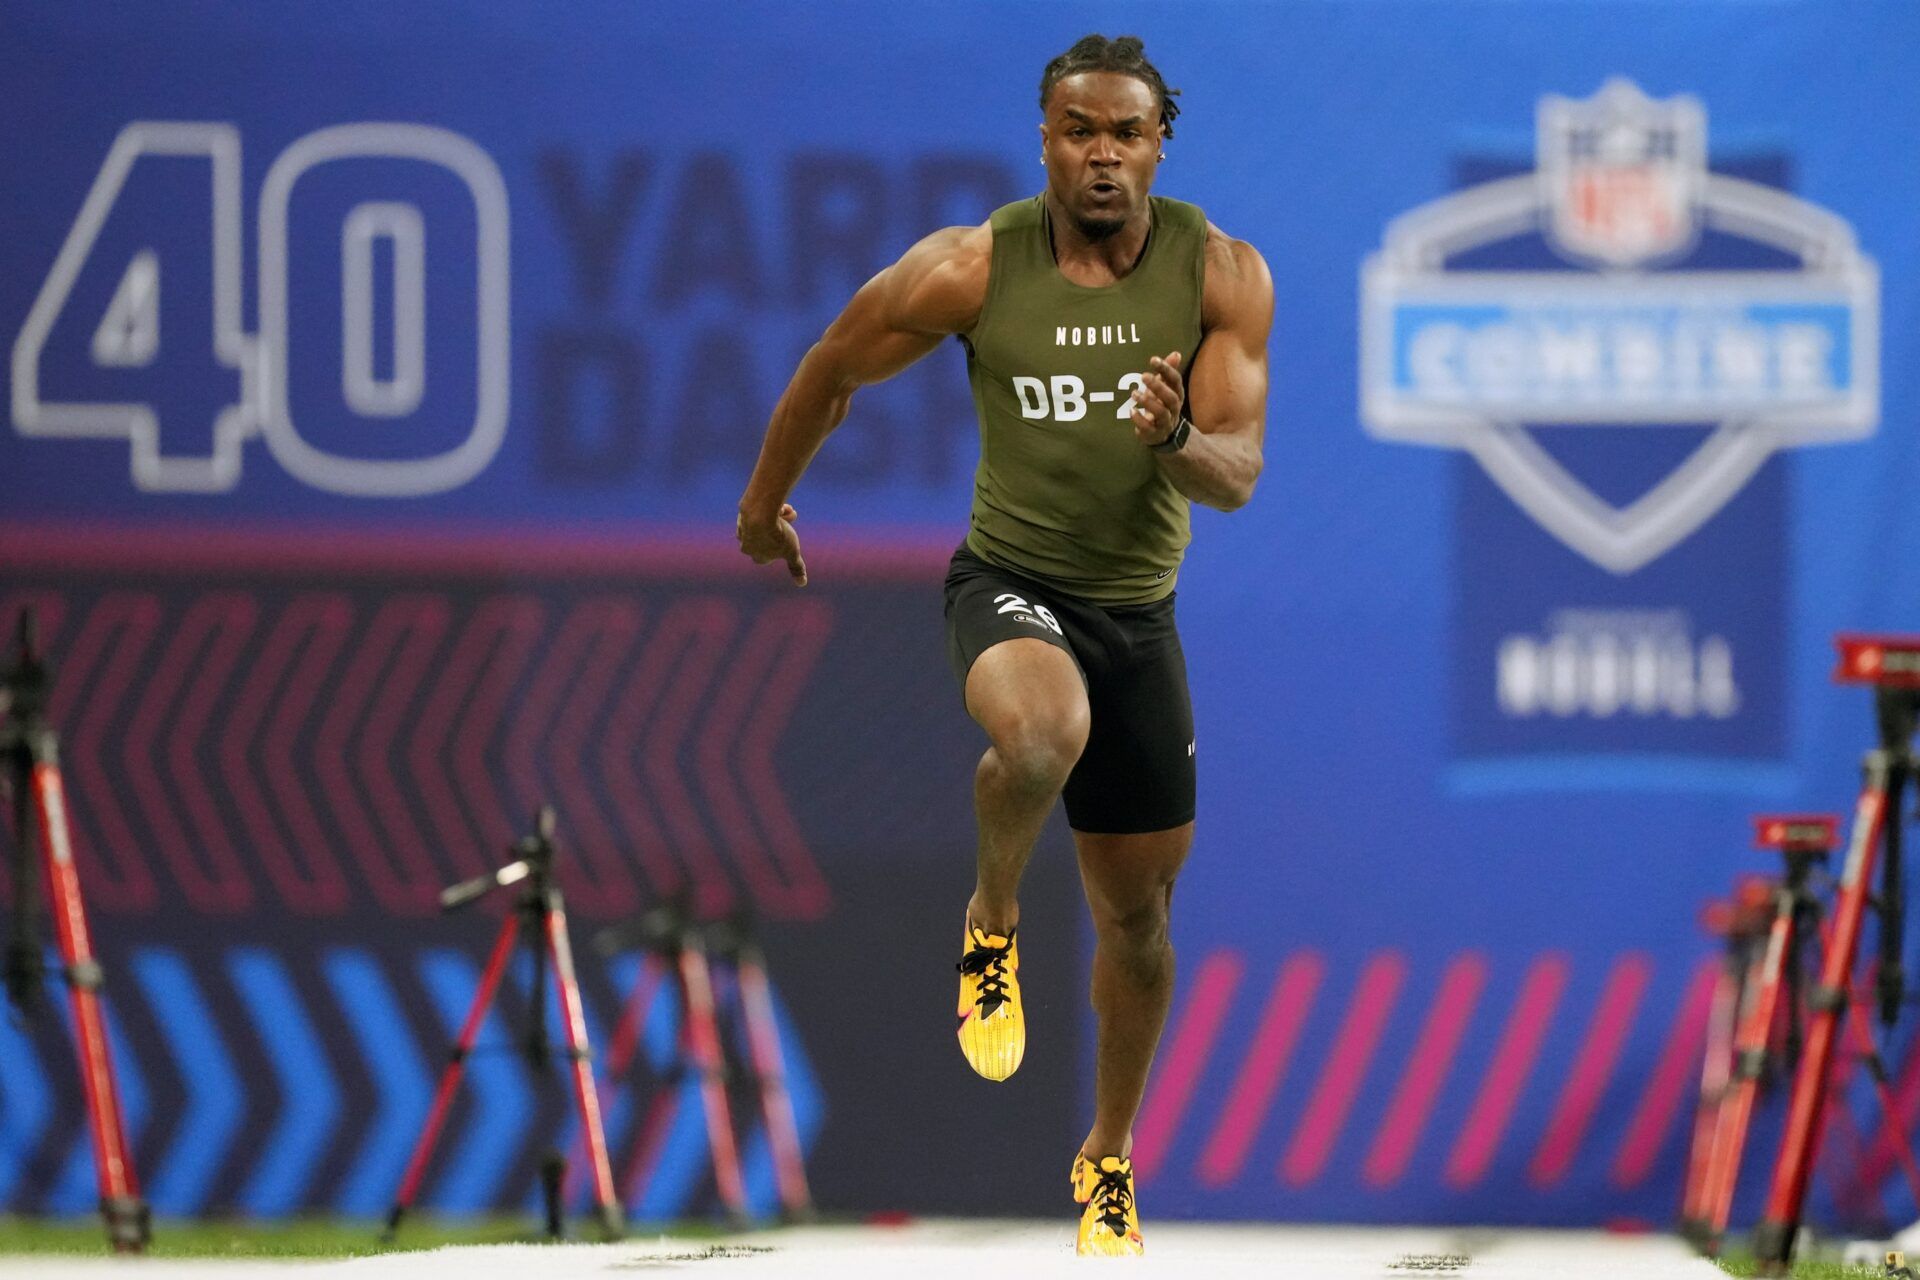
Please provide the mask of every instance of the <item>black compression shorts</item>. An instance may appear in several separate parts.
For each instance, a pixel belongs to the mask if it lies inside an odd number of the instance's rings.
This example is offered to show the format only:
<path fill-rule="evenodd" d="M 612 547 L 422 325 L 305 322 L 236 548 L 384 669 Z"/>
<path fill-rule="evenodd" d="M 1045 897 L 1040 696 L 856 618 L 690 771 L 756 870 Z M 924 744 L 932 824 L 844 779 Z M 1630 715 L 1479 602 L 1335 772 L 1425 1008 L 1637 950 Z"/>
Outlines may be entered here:
<path fill-rule="evenodd" d="M 1087 833 L 1130 834 L 1168 830 L 1194 820 L 1196 800 L 1193 715 L 1172 596 L 1145 605 L 1099 606 L 986 562 L 962 545 L 952 558 L 944 590 L 949 655 L 964 692 L 968 672 L 981 653 L 1001 641 L 1024 637 L 1041 639 L 1066 651 L 1082 673 L 1089 702 L 1091 727 L 1085 749 L 1062 793 L 1071 828 Z"/>

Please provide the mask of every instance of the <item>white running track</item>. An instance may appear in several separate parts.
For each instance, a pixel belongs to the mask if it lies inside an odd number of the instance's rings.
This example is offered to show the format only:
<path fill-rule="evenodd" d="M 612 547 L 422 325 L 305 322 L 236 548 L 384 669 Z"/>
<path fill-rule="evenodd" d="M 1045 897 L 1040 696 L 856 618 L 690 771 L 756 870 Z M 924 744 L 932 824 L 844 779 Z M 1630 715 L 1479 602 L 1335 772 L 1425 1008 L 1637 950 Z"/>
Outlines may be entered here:
<path fill-rule="evenodd" d="M 1722 1280 L 1725 1274 L 1672 1238 L 1573 1232 L 1148 1224 L 1149 1255 L 1140 1260 L 1080 1260 L 1072 1255 L 1072 1224 L 1013 1221 L 924 1221 L 898 1227 L 803 1227 L 746 1234 L 723 1241 L 644 1237 L 615 1244 L 467 1246 L 335 1262 L 236 1262 L 88 1259 L 0 1258 L 0 1275 L 12 1280 L 282 1280 L 295 1271 L 305 1280 L 627 1280 L 655 1274 L 873 1280 L 1013 1280 L 1057 1276 L 1087 1280 L 1090 1268 L 1117 1266 L 1131 1276 L 1262 1277 L 1266 1280 L 1411 1280 L 1415 1277 L 1457 1277 L 1461 1280 Z"/>

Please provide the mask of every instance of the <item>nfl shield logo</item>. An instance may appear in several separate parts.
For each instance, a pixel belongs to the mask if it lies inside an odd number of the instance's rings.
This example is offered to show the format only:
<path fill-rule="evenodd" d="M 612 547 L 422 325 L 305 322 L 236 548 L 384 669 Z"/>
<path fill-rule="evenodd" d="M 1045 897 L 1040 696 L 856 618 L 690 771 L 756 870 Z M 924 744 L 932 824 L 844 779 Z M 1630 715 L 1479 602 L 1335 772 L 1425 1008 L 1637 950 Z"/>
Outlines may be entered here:
<path fill-rule="evenodd" d="M 1681 253 L 1693 244 L 1699 224 L 1698 210 L 1705 171 L 1705 117 L 1700 101 L 1682 94 L 1666 100 L 1652 100 L 1630 82 L 1616 77 L 1585 101 L 1549 96 L 1539 104 L 1538 174 L 1544 188 L 1542 202 L 1550 212 L 1549 239 L 1570 256 L 1614 267 L 1634 266 Z"/>
<path fill-rule="evenodd" d="M 1361 273 L 1361 419 L 1382 438 L 1467 449 L 1520 507 L 1563 543 L 1615 575 L 1629 575 L 1681 542 L 1732 499 L 1777 448 L 1870 435 L 1878 420 L 1878 282 L 1874 263 L 1860 252 L 1850 226 L 1830 212 L 1780 189 L 1708 168 L 1703 104 L 1688 95 L 1655 100 L 1618 77 L 1584 100 L 1548 96 L 1538 106 L 1537 168 L 1470 186 L 1396 217 Z M 1552 447 L 1584 428 L 1706 429 L 1706 438 L 1651 487 L 1605 498 Z M 1582 270 L 1495 268 L 1484 255 L 1531 241 Z M 1717 239 L 1761 247 L 1777 262 L 1766 270 L 1730 269 L 1702 229 L 1709 224 L 1725 234 Z M 1637 452 L 1622 438 L 1614 457 Z"/>

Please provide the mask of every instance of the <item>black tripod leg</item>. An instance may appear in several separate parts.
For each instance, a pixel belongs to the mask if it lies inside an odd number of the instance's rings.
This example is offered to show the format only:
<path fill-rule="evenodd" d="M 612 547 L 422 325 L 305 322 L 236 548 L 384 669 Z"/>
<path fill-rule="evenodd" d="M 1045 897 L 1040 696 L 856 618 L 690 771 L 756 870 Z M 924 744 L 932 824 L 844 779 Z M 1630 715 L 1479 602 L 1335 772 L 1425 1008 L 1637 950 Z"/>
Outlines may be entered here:
<path fill-rule="evenodd" d="M 1880 926 L 1879 933 L 1880 957 L 1876 981 L 1876 992 L 1880 1022 L 1889 1029 L 1897 1023 L 1904 998 L 1903 940 L 1905 915 L 1901 807 L 1910 773 L 1910 764 L 1902 760 L 1889 773 L 1888 819 L 1884 832 L 1879 908 Z"/>
<path fill-rule="evenodd" d="M 37 848 L 30 754 L 24 743 L 8 747 L 5 773 L 13 810 L 14 855 L 10 865 L 14 891 L 14 921 L 5 956 L 5 986 L 9 1000 L 24 1012 L 43 991 L 44 965 L 37 927 L 39 900 L 38 868 L 34 853 Z"/>
<path fill-rule="evenodd" d="M 1802 957 L 1804 939 L 1819 937 L 1817 918 L 1811 918 L 1804 904 L 1796 907 L 1796 922 L 1788 947 L 1785 970 L 1785 1027 L 1781 1054 L 1776 1063 L 1780 1073 L 1789 1079 L 1797 1066 L 1803 1044 L 1803 1020 L 1807 986 Z"/>
<path fill-rule="evenodd" d="M 545 1219 L 545 1232 L 548 1239 L 557 1241 L 564 1236 L 564 1215 L 563 1192 L 567 1166 L 566 1158 L 557 1150 L 549 1150 L 542 1159 L 540 1175 Z"/>

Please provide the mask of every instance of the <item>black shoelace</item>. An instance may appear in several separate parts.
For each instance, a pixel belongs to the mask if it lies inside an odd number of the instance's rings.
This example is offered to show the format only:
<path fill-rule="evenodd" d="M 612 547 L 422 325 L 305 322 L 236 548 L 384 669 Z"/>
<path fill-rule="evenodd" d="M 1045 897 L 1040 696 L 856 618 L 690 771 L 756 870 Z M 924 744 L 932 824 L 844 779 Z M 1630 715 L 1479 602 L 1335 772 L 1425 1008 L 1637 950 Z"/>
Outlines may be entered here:
<path fill-rule="evenodd" d="M 976 1005 L 982 1018 L 991 1016 L 996 1009 L 1008 999 L 1006 965 L 1012 945 L 1010 940 L 998 948 L 976 943 L 955 967 L 962 973 L 980 977 L 980 993 Z"/>
<path fill-rule="evenodd" d="M 1127 1215 L 1131 1208 L 1133 1195 L 1128 1169 L 1097 1170 L 1097 1181 L 1093 1194 L 1101 1220 L 1116 1237 L 1124 1237 L 1128 1231 Z"/>

